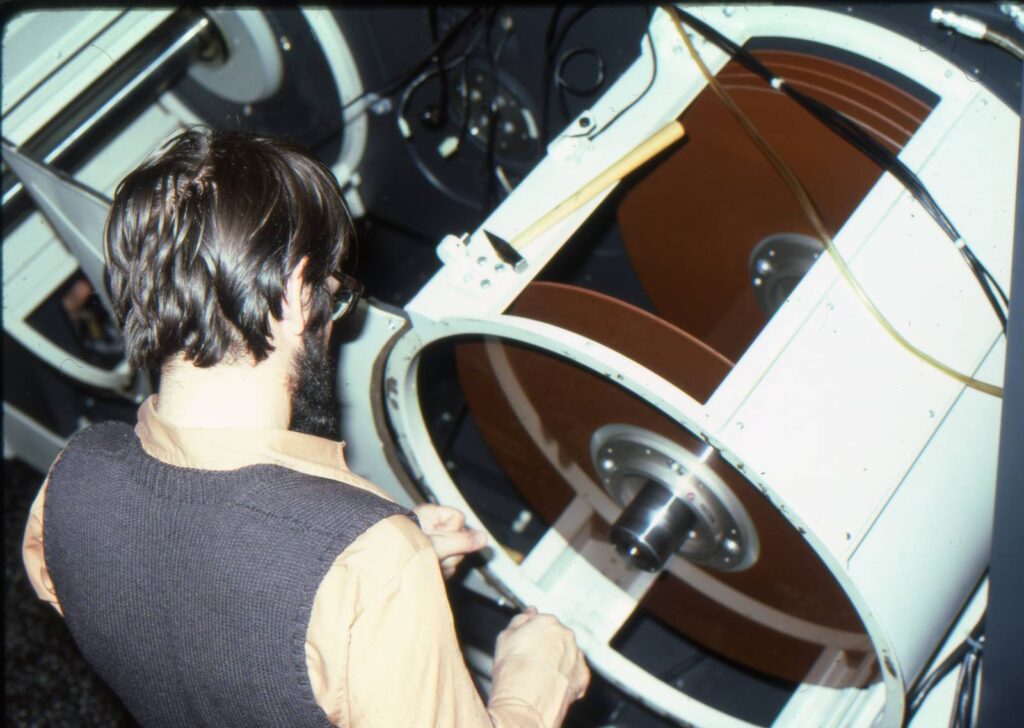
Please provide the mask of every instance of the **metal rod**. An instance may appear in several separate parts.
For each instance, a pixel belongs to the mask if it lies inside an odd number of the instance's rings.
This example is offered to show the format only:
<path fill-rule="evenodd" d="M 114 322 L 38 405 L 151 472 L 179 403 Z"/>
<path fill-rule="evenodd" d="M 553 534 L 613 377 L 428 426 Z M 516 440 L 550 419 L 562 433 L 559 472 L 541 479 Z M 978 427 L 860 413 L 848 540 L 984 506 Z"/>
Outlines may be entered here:
<path fill-rule="evenodd" d="M 180 9 L 163 22 L 24 143 L 18 147 L 27 156 L 67 171 L 77 163 L 81 163 L 99 145 L 98 132 L 113 125 L 119 127 L 135 115 L 127 113 L 129 107 L 150 101 L 162 92 L 187 69 L 197 56 L 204 34 L 216 31 L 208 18 L 189 9 Z M 6 230 L 13 217 L 18 217 L 28 201 L 15 175 L 8 170 L 3 176 L 3 210 Z"/>

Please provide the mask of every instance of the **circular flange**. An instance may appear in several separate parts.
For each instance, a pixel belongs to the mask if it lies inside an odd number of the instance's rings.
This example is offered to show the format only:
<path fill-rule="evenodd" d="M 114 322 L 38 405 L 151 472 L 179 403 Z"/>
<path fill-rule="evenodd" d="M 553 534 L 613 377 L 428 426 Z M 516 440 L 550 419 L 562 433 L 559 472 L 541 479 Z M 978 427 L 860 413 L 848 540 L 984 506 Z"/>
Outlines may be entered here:
<path fill-rule="evenodd" d="M 189 76 L 212 93 L 234 103 L 251 104 L 270 98 L 280 87 L 284 76 L 284 67 L 278 40 L 262 11 L 251 9 L 209 9 L 204 11 L 217 28 L 224 43 L 227 59 L 219 63 L 196 63 L 189 69 Z"/>
<path fill-rule="evenodd" d="M 595 431 L 591 439 L 591 457 L 604 489 L 623 507 L 632 503 L 647 482 L 657 483 L 690 508 L 695 517 L 690 531 L 677 552 L 680 556 L 700 565 L 724 571 L 740 571 L 751 567 L 757 560 L 760 546 L 756 529 L 748 513 L 726 483 L 698 455 L 662 436 L 639 427 L 625 424 L 609 424 Z M 713 448 L 706 446 L 710 454 Z"/>
<path fill-rule="evenodd" d="M 357 167 L 365 145 L 365 120 L 351 117 L 343 111 L 343 103 L 360 94 L 363 87 L 349 45 L 336 20 L 327 9 L 271 7 L 256 11 L 223 11 L 226 15 L 211 12 L 211 18 L 236 27 L 237 31 L 223 30 L 225 46 L 230 46 L 228 36 L 237 37 L 240 44 L 219 71 L 228 73 L 230 64 L 249 55 L 251 67 L 238 69 L 239 76 L 232 78 L 213 75 L 198 79 L 194 74 L 186 75 L 171 89 L 176 98 L 204 123 L 227 130 L 241 130 L 285 138 L 313 152 L 319 159 L 334 167 L 342 184 Z M 353 135 L 359 125 L 364 129 Z"/>
<path fill-rule="evenodd" d="M 810 236 L 798 233 L 776 233 L 766 237 L 753 246 L 748 261 L 748 274 L 757 300 L 766 316 L 771 316 L 783 305 L 803 276 L 807 273 L 823 251 L 822 242 Z"/>

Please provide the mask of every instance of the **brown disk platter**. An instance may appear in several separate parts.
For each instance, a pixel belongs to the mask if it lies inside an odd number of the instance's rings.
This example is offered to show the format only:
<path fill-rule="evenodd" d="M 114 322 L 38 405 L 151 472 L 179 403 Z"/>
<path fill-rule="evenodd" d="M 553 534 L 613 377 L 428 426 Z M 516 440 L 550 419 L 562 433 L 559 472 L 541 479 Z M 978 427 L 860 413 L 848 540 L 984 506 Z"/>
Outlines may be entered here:
<path fill-rule="evenodd" d="M 684 145 L 633 185 L 617 207 L 619 226 L 633 267 L 659 314 L 736 362 L 764 326 L 768 318 L 755 297 L 748 272 L 748 258 L 758 242 L 779 234 L 815 234 L 781 178 L 710 89 L 704 90 L 681 117 L 688 134 Z M 780 91 L 775 90 L 733 61 L 717 75 L 722 85 L 804 184 L 831 234 L 835 235 L 881 176 L 881 169 Z M 802 92 L 819 99 L 855 121 L 893 152 L 900 151 L 931 109 L 915 97 L 870 74 L 830 60 L 788 51 L 757 52 L 763 63 Z"/>
<path fill-rule="evenodd" d="M 687 133 L 686 143 L 629 187 L 617 207 L 619 227 L 635 272 L 654 306 L 654 314 L 601 293 L 565 284 L 536 282 L 526 289 L 508 313 L 554 324 L 609 346 L 659 374 L 700 402 L 705 402 L 765 325 L 768 315 L 753 294 L 748 265 L 755 244 L 778 233 L 813 234 L 784 184 L 710 90 L 703 91 L 682 117 Z M 784 614 L 827 635 L 863 636 L 864 651 L 844 650 L 770 620 L 751 618 L 735 604 L 723 603 L 666 570 L 640 602 L 643 609 L 703 648 L 766 674 L 795 682 L 809 681 L 839 687 L 878 679 L 864 628 L 842 587 L 793 525 L 739 473 L 714 452 L 707 463 L 745 506 L 762 543 L 755 565 L 735 573 L 704 568 L 705 574 L 770 614 Z M 547 444 L 556 443 L 560 463 L 573 463 L 599 482 L 590 458 L 591 435 L 611 423 L 632 425 L 663 436 L 696 454 L 707 447 L 698 437 L 613 381 L 555 356 L 511 342 L 461 343 L 455 347 L 459 378 L 469 409 L 494 458 L 540 517 L 551 525 L 576 494 L 516 416 L 506 387 L 487 350 L 499 346 L 524 396 L 538 415 Z M 732 62 L 717 75 L 725 88 L 800 177 L 833 234 L 837 232 L 881 175 L 881 170 L 784 95 Z M 787 51 L 758 51 L 761 61 L 799 88 L 854 119 L 895 152 L 901 149 L 929 112 L 929 105 L 870 73 L 812 55 Z M 830 659 L 872 669 L 822 670 Z M 828 474 L 823 472 L 821 487 L 828 488 Z"/>

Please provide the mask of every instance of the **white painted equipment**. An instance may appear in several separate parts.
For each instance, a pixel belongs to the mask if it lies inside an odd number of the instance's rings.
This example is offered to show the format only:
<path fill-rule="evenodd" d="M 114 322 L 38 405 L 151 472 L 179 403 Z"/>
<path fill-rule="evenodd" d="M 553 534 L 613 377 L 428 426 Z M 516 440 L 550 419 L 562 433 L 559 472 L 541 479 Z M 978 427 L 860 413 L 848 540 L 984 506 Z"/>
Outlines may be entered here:
<path fill-rule="evenodd" d="M 968 388 L 926 365 L 892 342 L 824 255 L 814 265 L 704 404 L 624 354 L 572 330 L 505 312 L 613 188 L 541 234 L 523 253 L 527 266 L 518 272 L 496 255 L 483 230 L 511 240 L 559 201 L 684 111 L 706 85 L 664 11 L 657 11 L 651 27 L 654 43 L 619 81 L 549 147 L 547 157 L 472 234 L 444 238 L 437 250 L 445 264 L 401 313 L 371 306 L 364 335 L 345 351 L 340 379 L 345 390 L 342 426 L 352 467 L 408 501 L 428 498 L 467 509 L 472 526 L 484 527 L 441 459 L 423 418 L 418 370 L 425 349 L 467 334 L 486 343 L 518 342 L 606 378 L 699 437 L 729 462 L 796 529 L 845 592 L 866 630 L 880 676 L 863 687 L 830 688 L 810 680 L 796 691 L 774 724 L 789 726 L 900 726 L 907 688 L 923 673 L 981 579 L 988 558 L 1001 400 Z M 739 44 L 758 36 L 809 40 L 861 55 L 898 71 L 941 98 L 899 156 L 918 174 L 997 280 L 1008 286 L 1019 127 L 1017 114 L 955 66 L 901 36 L 833 10 L 755 6 L 701 6 L 694 12 Z M 641 669 L 609 644 L 653 582 L 641 572 L 624 573 L 611 557 L 598 569 L 606 539 L 588 536 L 590 524 L 612 522 L 623 510 L 589 474 L 586 462 L 561 462 L 554 450 L 550 460 L 576 493 L 572 502 L 522 562 L 499 547 L 492 550 L 484 577 L 469 580 L 481 593 L 551 611 L 574 628 L 593 668 L 657 712 L 700 726 L 740 726 L 749 724 L 686 695 Z M 1004 340 L 999 325 L 953 246 L 894 179 L 883 175 L 834 238 L 854 273 L 896 328 L 941 362 L 990 383 L 1001 384 Z M 819 670 L 858 668 L 833 662 L 858 639 L 775 611 L 723 585 L 712 570 L 700 570 L 681 557 L 672 557 L 666 569 L 731 612 L 823 646 Z M 540 452 L 559 443 L 535 418 L 540 405 L 517 387 L 514 369 L 500 382 L 522 428 L 530 432 Z M 694 34 L 697 49 L 714 72 L 726 64 L 726 56 Z M 641 99 L 593 142 L 581 132 L 593 124 L 599 128 L 634 98 Z M 647 94 L 651 52 L 657 54 L 659 74 Z M 501 353 L 491 348 L 492 364 L 499 372 Z"/>

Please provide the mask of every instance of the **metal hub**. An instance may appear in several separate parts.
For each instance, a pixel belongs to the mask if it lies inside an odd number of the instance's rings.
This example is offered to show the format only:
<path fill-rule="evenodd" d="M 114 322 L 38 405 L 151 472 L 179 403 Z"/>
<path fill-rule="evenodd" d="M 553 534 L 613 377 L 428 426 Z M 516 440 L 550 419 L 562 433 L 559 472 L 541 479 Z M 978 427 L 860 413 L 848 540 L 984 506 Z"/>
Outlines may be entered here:
<path fill-rule="evenodd" d="M 289 45 L 286 38 L 278 38 L 263 12 L 255 9 L 206 9 L 205 13 L 217 28 L 223 41 L 226 58 L 217 63 L 197 63 L 190 68 L 189 75 L 214 95 L 239 104 L 253 104 L 271 97 L 281 85 L 285 73 L 281 47 Z"/>
<path fill-rule="evenodd" d="M 639 569 L 658 571 L 674 553 L 699 565 L 727 571 L 743 570 L 755 564 L 759 551 L 759 542 L 755 528 L 745 509 L 726 484 L 704 461 L 715 450 L 706 445 L 707 452 L 698 455 L 655 433 L 631 425 L 613 424 L 599 428 L 591 437 L 591 456 L 603 488 L 624 509 L 612 527 L 612 539 L 621 554 Z"/>
<path fill-rule="evenodd" d="M 769 316 L 773 315 L 782 305 L 824 250 L 820 241 L 807 235 L 786 232 L 767 236 L 754 246 L 748 259 L 748 272 L 755 295 L 763 311 Z"/>

